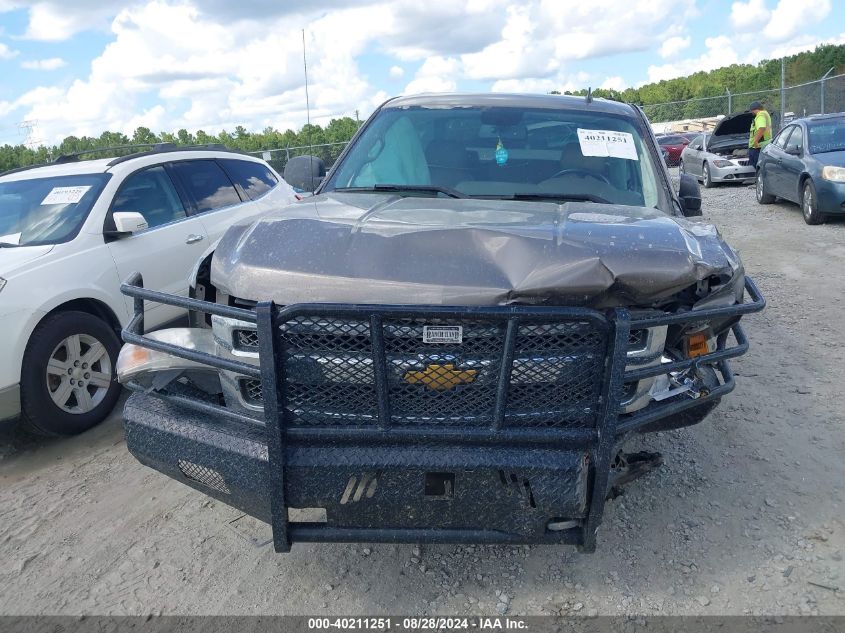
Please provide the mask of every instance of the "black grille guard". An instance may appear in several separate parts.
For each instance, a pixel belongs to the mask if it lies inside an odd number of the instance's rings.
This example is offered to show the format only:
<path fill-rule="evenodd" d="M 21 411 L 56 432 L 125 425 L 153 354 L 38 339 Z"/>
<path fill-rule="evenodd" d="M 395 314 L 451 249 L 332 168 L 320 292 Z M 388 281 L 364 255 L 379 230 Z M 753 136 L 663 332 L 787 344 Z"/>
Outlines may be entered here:
<path fill-rule="evenodd" d="M 753 280 L 744 278 L 749 301 L 731 306 L 636 318 L 624 307 L 601 311 L 586 308 L 513 306 L 501 307 L 450 307 L 320 304 L 299 304 L 279 308 L 271 302 L 259 302 L 253 311 L 144 289 L 141 274 L 135 273 L 121 287 L 121 291 L 134 299 L 134 316 L 122 331 L 123 341 L 262 381 L 264 420 L 183 393 L 147 389 L 131 381 L 128 387 L 174 404 L 263 431 L 267 440 L 273 532 L 276 551 L 288 551 L 292 541 L 489 542 L 518 542 L 513 534 L 483 530 L 346 528 L 312 524 L 289 524 L 285 499 L 285 448 L 289 443 L 334 444 L 352 442 L 376 447 L 405 442 L 432 445 L 467 445 L 580 449 L 589 455 L 591 467 L 590 490 L 607 490 L 613 448 L 620 437 L 653 422 L 717 399 L 734 390 L 735 382 L 728 360 L 745 354 L 749 342 L 738 321 L 742 315 L 762 311 L 766 302 Z M 386 370 L 385 323 L 403 319 L 469 321 L 497 324 L 504 336 L 497 377 L 490 395 L 491 413 L 487 424 L 470 428 L 394 425 L 395 394 L 391 395 Z M 285 325 L 304 318 L 349 319 L 370 324 L 376 424 L 365 426 L 304 426 L 295 424 L 295 415 L 287 405 L 285 339 L 278 334 Z M 509 379 L 520 329 L 528 323 L 586 323 L 603 340 L 604 360 L 596 374 L 595 409 L 589 424 L 539 428 L 508 423 Z M 256 324 L 260 365 L 220 357 L 144 337 L 144 305 L 146 300 Z M 732 322 L 731 326 L 717 337 L 715 350 L 698 357 L 625 370 L 630 331 L 665 325 L 687 325 L 713 319 Z M 719 375 L 719 384 L 697 398 L 682 395 L 655 402 L 634 413 L 620 416 L 619 405 L 625 383 L 700 366 L 711 365 Z M 585 522 L 579 529 L 550 533 L 545 542 L 574 542 L 591 551 L 605 503 L 605 494 L 592 494 Z M 203 418 L 212 427 L 216 420 Z M 731 332 L 735 344 L 728 345 Z"/>

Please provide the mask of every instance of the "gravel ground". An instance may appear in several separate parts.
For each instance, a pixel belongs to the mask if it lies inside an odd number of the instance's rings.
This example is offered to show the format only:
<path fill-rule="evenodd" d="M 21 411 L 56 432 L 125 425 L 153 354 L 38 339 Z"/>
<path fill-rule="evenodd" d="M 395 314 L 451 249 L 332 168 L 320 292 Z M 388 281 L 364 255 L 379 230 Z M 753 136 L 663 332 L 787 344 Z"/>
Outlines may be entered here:
<path fill-rule="evenodd" d="M 70 440 L 45 441 L 21 435 L 14 424 L 0 430 L 0 613 L 27 614 L 246 614 L 427 614 L 814 614 L 845 615 L 844 409 L 839 390 L 845 378 L 845 320 L 842 315 L 845 280 L 845 220 L 809 228 L 793 204 L 757 205 L 751 188 L 732 186 L 703 191 L 705 217 L 717 223 L 742 257 L 770 303 L 766 312 L 743 319 L 752 344 L 750 353 L 735 363 L 738 389 L 698 427 L 643 437 L 634 446 L 663 452 L 666 463 L 660 470 L 630 485 L 623 496 L 608 504 L 596 554 L 581 554 L 574 547 L 530 546 L 297 545 L 289 555 L 274 554 L 268 527 L 138 464 L 126 451 L 118 412 L 97 429 Z"/>

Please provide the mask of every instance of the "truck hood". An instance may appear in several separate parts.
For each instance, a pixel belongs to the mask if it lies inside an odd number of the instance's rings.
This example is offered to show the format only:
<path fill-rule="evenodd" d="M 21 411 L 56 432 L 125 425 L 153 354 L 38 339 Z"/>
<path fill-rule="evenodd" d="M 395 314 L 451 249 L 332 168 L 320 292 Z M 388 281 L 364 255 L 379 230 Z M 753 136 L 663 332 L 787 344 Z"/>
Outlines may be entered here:
<path fill-rule="evenodd" d="M 743 289 L 741 261 L 712 225 L 671 217 L 655 209 L 584 202 L 551 203 L 498 200 L 419 198 L 380 194 L 331 192 L 280 210 L 249 225 L 233 227 L 224 235 L 212 261 L 212 283 L 225 293 L 250 301 L 272 300 L 281 305 L 314 302 L 448 305 L 495 305 L 518 304 L 587 305 L 595 307 L 656 305 L 713 274 Z"/>

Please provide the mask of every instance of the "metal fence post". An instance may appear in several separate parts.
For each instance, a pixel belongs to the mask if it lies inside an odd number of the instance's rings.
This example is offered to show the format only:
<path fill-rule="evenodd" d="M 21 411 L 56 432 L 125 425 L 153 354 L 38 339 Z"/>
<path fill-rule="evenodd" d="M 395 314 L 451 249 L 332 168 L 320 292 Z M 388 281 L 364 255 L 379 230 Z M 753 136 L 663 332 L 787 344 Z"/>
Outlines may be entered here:
<path fill-rule="evenodd" d="M 820 81 L 820 114 L 825 114 L 825 85 L 826 79 L 835 69 L 835 67 L 831 67 L 822 77 Z"/>
<path fill-rule="evenodd" d="M 785 101 L 785 57 L 781 57 L 781 74 L 780 97 L 780 112 L 778 130 L 782 129 L 784 127 L 785 109 L 786 106 Z"/>
<path fill-rule="evenodd" d="M 726 88 L 726 91 L 728 99 L 728 105 L 727 114 L 731 114 L 732 112 L 732 94 L 730 90 L 731 89 Z"/>

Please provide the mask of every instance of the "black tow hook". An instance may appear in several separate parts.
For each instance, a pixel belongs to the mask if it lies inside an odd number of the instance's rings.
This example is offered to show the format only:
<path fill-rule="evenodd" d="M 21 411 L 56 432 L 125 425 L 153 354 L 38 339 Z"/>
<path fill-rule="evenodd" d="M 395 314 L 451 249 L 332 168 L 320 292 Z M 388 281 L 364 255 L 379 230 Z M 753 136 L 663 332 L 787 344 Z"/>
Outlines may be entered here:
<path fill-rule="evenodd" d="M 612 462 L 606 499 L 611 500 L 623 494 L 623 486 L 660 467 L 664 463 L 662 453 L 643 451 L 632 453 L 626 453 L 619 451 Z"/>

